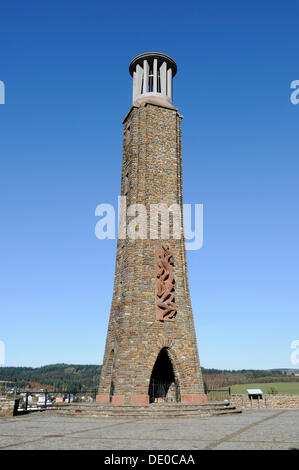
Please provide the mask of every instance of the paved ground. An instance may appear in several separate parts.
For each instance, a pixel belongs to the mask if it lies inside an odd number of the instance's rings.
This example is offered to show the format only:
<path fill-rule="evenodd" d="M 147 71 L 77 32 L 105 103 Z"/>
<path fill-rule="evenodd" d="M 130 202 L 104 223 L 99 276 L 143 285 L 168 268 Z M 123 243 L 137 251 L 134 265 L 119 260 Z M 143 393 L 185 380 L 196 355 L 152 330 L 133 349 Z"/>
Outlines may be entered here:
<path fill-rule="evenodd" d="M 227 449 L 299 449 L 299 410 L 249 410 L 239 415 L 207 418 L 139 419 L 90 418 L 55 416 L 50 411 L 11 418 L 0 418 L 0 449 L 93 449 L 116 450 L 158 450 Z"/>

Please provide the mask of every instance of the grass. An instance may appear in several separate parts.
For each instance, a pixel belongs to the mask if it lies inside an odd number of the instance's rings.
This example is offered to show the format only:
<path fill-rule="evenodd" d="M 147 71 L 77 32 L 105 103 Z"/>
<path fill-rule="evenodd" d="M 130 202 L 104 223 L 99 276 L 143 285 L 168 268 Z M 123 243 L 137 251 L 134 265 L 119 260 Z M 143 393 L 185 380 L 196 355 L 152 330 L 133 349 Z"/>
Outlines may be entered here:
<path fill-rule="evenodd" d="M 273 393 L 271 389 L 275 389 L 277 393 L 284 394 L 299 394 L 299 382 L 274 382 L 270 383 L 263 383 L 243 384 L 231 385 L 231 394 L 247 394 L 247 389 L 255 389 L 259 388 L 265 393 Z"/>

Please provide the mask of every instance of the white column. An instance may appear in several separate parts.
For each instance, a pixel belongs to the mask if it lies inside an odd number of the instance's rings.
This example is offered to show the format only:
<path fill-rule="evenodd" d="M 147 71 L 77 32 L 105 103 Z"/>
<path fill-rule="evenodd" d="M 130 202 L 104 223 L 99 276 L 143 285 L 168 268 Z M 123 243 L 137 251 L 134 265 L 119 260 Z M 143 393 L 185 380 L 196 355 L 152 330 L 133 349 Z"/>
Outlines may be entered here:
<path fill-rule="evenodd" d="M 147 60 L 144 60 L 143 63 L 144 78 L 143 85 L 143 89 L 142 93 L 144 94 L 148 92 L 148 82 L 149 68 Z"/>
<path fill-rule="evenodd" d="M 143 70 L 141 66 L 137 64 L 136 69 L 137 78 L 136 79 L 136 89 L 135 100 L 136 98 L 136 97 L 142 94 L 142 90 L 141 88 L 142 86 Z"/>
<path fill-rule="evenodd" d="M 172 102 L 172 70 L 170 67 L 167 71 L 167 95 L 170 99 Z"/>
<path fill-rule="evenodd" d="M 136 96 L 137 92 L 136 94 L 137 90 L 136 91 L 137 86 L 136 88 L 137 82 L 137 74 L 135 70 L 133 73 L 133 103 L 135 100 Z"/>
<path fill-rule="evenodd" d="M 163 63 L 160 68 L 160 74 L 161 90 L 161 94 L 165 96 L 166 96 L 166 80 L 167 82 L 166 73 L 166 69 L 167 67 L 166 62 L 163 62 Z"/>
<path fill-rule="evenodd" d="M 158 77 L 157 68 L 157 59 L 154 59 L 153 66 L 153 92 L 156 93 L 157 91 L 157 81 Z"/>

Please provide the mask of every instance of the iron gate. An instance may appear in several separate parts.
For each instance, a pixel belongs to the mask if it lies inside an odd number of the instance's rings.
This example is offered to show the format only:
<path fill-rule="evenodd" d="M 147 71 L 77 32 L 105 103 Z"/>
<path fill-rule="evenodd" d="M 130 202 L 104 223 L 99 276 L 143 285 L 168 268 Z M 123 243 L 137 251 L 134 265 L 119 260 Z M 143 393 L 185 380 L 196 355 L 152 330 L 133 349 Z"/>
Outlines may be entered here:
<path fill-rule="evenodd" d="M 179 388 L 178 383 L 173 381 L 164 381 L 152 379 L 149 389 L 150 403 L 159 402 L 169 402 L 173 401 L 177 402 L 180 401 Z M 172 386 L 173 390 L 169 390 Z M 169 395 L 169 391 L 171 392 Z"/>

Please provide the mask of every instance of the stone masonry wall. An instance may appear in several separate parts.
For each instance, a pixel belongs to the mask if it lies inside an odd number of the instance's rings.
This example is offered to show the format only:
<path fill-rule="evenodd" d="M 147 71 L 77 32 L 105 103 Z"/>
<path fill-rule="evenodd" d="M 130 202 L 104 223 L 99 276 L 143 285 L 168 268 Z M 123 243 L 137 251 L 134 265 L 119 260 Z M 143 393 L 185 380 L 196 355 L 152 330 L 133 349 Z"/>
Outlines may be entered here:
<path fill-rule="evenodd" d="M 15 407 L 15 405 L 14 401 L 10 401 L 4 400 L 6 401 L 0 401 L 0 417 L 7 416 L 13 416 Z"/>
<path fill-rule="evenodd" d="M 270 394 L 264 394 L 262 400 L 261 398 L 258 404 L 258 400 L 252 400 L 252 408 L 299 408 L 299 395 Z M 248 395 L 242 394 L 237 394 L 235 395 L 231 395 L 229 399 L 231 405 L 233 405 L 239 408 L 251 408 L 251 402 L 248 397 Z"/>
<path fill-rule="evenodd" d="M 162 242 L 158 239 L 118 240 L 117 249 L 113 296 L 102 371 L 97 402 L 107 403 L 112 394 L 112 403 L 148 403 L 148 390 L 152 370 L 160 350 L 166 347 L 178 382 L 181 400 L 185 402 L 197 402 L 206 400 L 198 355 L 189 290 L 182 220 L 181 225 L 181 239 L 162 240 L 169 244 L 174 259 L 176 318 L 171 322 L 161 322 L 156 320 L 155 244 Z M 181 117 L 175 108 L 168 108 L 147 103 L 142 107 L 133 106 L 124 122 L 123 159 L 121 193 L 127 197 L 127 204 L 144 203 L 148 210 L 151 203 L 179 204 L 182 208 L 181 122 Z"/>

